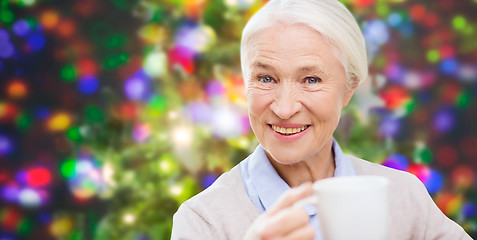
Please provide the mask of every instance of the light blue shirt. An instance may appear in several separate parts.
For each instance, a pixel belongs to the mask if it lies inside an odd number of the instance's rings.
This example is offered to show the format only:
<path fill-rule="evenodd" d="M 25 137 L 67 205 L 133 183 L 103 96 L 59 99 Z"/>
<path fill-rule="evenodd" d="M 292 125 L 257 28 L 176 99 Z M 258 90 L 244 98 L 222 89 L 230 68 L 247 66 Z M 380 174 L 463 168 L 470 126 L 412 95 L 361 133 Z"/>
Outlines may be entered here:
<path fill-rule="evenodd" d="M 258 145 L 254 152 L 239 164 L 241 175 L 243 179 L 247 193 L 251 201 L 261 213 L 262 213 L 271 208 L 271 207 L 286 190 L 290 189 L 287 183 L 280 177 L 271 164 L 262 147 Z M 351 161 L 342 151 L 338 143 L 334 139 L 332 148 L 333 148 L 335 160 L 335 167 L 334 177 L 349 176 L 354 176 L 356 173 Z M 307 207 L 306 210 L 311 217 L 310 221 L 315 230 L 316 235 L 316 239 L 321 240 L 322 236 L 318 218 L 316 215 L 316 210 L 311 207 Z"/>

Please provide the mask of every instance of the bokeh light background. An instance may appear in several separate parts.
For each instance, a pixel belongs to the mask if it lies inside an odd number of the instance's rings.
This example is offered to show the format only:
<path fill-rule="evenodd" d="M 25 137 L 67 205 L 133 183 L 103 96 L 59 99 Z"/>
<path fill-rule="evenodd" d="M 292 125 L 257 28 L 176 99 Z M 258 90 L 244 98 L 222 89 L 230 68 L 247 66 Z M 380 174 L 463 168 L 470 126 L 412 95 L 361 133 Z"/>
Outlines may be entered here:
<path fill-rule="evenodd" d="M 239 60 L 239 41 L 242 29 L 247 20 L 266 1 L 258 0 L 117 0 L 106 1 L 84 0 L 0 0 L 0 239 L 169 239 L 173 214 L 182 202 L 208 186 L 222 173 L 238 163 L 252 151 L 257 143 L 249 126 Z M 370 79 L 361 86 L 344 112 L 336 135 L 345 152 L 394 168 L 413 173 L 423 182 L 441 210 L 473 236 L 477 237 L 477 39 L 477 0 L 461 0 L 410 1 L 402 0 L 343 0 L 359 21 L 366 38 L 370 65 Z"/>

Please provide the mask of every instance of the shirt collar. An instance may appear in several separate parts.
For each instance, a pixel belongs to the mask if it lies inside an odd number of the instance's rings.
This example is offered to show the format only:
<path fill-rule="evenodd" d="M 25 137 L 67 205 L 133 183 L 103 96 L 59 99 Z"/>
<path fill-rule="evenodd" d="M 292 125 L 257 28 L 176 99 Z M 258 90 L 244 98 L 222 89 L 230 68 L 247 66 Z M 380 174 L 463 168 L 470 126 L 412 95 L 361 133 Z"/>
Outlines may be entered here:
<path fill-rule="evenodd" d="M 264 211 L 270 208 L 286 190 L 290 189 L 287 183 L 280 177 L 271 164 L 263 149 L 259 144 L 247 160 L 248 183 L 253 185 L 254 195 L 259 199 L 253 204 L 257 205 L 259 202 L 261 206 L 255 206 L 260 210 Z M 335 167 L 334 177 L 349 176 L 357 175 L 351 161 L 342 151 L 338 143 L 333 139 L 333 148 L 335 160 Z"/>

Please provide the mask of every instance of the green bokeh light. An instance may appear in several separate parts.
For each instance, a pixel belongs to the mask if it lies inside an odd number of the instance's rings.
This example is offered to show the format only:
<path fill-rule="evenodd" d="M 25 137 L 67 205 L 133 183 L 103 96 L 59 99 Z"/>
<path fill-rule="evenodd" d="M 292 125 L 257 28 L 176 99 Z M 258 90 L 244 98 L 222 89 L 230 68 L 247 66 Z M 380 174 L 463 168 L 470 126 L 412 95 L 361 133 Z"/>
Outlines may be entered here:
<path fill-rule="evenodd" d="M 389 6 L 387 4 L 383 3 L 378 3 L 376 6 L 376 11 L 380 17 L 385 17 L 389 15 L 390 9 L 389 11 Z"/>
<path fill-rule="evenodd" d="M 453 18 L 452 23 L 453 27 L 458 30 L 461 30 L 465 28 L 467 23 L 466 19 L 462 16 L 460 15 L 458 15 Z"/>
<path fill-rule="evenodd" d="M 28 24 L 30 27 L 30 29 L 34 29 L 38 27 L 38 23 L 36 19 L 32 18 L 27 18 L 26 20 Z"/>
<path fill-rule="evenodd" d="M 25 114 L 20 114 L 15 120 L 15 124 L 16 122 L 17 127 L 23 131 L 25 131 L 29 129 L 32 123 L 32 118 L 29 116 Z"/>
<path fill-rule="evenodd" d="M 80 140 L 81 140 L 81 134 L 78 127 L 73 127 L 69 129 L 68 130 L 66 133 L 67 138 L 72 141 L 76 142 Z"/>
<path fill-rule="evenodd" d="M 180 167 L 177 161 L 171 154 L 165 154 L 161 155 L 158 161 L 159 173 L 163 176 L 172 176 L 178 174 L 180 171 Z"/>
<path fill-rule="evenodd" d="M 104 114 L 101 109 L 94 105 L 89 105 L 85 107 L 85 114 L 88 121 L 93 122 L 100 122 L 104 120 Z"/>
<path fill-rule="evenodd" d="M 22 0 L 18 1 L 18 3 L 24 5 L 22 6 L 26 6 L 28 7 L 34 5 L 36 2 L 36 0 Z"/>
<path fill-rule="evenodd" d="M 465 108 L 469 106 L 471 102 L 471 94 L 468 93 L 470 92 L 463 92 L 459 94 L 456 99 L 456 105 L 461 108 Z"/>
<path fill-rule="evenodd" d="M 153 97 L 152 97 L 150 101 L 148 106 L 149 114 L 154 117 L 158 117 L 162 115 L 163 115 L 166 110 L 166 101 L 164 97 L 162 96 L 157 95 Z"/>
<path fill-rule="evenodd" d="M 75 159 L 68 159 L 61 163 L 60 168 L 60 172 L 62 177 L 69 179 L 75 176 L 76 174 L 76 168 L 77 160 Z"/>
<path fill-rule="evenodd" d="M 383 56 L 379 55 L 375 57 L 374 63 L 375 63 L 377 67 L 385 67 L 386 65 L 387 59 Z"/>
<path fill-rule="evenodd" d="M 132 9 L 130 8 L 134 7 L 134 2 L 129 1 L 125 0 L 113 0 L 114 5 L 119 8 L 122 9 L 126 10 L 128 9 Z"/>
<path fill-rule="evenodd" d="M 32 228 L 32 222 L 28 220 L 24 219 L 17 225 L 17 232 L 18 232 L 22 235 L 26 235 L 30 233 Z"/>
<path fill-rule="evenodd" d="M 71 82 L 75 80 L 77 77 L 77 71 L 75 67 L 71 65 L 66 65 L 60 70 L 60 74 L 62 79 L 67 82 Z"/>
<path fill-rule="evenodd" d="M 10 11 L 7 9 L 4 9 L 0 10 L 0 21 L 4 23 L 8 24 L 13 22 L 15 17 L 14 13 Z"/>
<path fill-rule="evenodd" d="M 129 57 L 127 54 L 123 53 L 121 54 L 109 57 L 104 60 L 102 64 L 105 69 L 109 69 L 116 68 L 128 62 L 129 61 Z"/>
<path fill-rule="evenodd" d="M 82 232 L 78 231 L 73 231 L 70 235 L 68 239 L 73 240 L 80 240 L 84 239 Z"/>
<path fill-rule="evenodd" d="M 105 46 L 109 48 L 119 48 L 123 47 L 127 44 L 129 40 L 126 35 L 120 34 L 116 34 L 111 36 L 105 40 Z"/>
<path fill-rule="evenodd" d="M 174 184 L 173 184 L 169 187 L 170 195 L 174 198 L 180 203 L 184 202 L 198 192 L 198 187 L 196 182 L 191 176 L 186 176 L 183 178 L 178 182 Z"/>
<path fill-rule="evenodd" d="M 416 162 L 422 164 L 427 164 L 431 162 L 433 157 L 433 155 L 432 151 L 428 148 L 424 146 L 418 146 L 414 151 L 414 152 L 413 156 Z"/>
<path fill-rule="evenodd" d="M 416 106 L 416 104 L 414 100 L 412 98 L 405 106 L 406 111 L 407 113 L 411 113 L 415 110 Z"/>
<path fill-rule="evenodd" d="M 434 49 L 431 49 L 433 50 L 429 50 L 426 54 L 426 57 L 429 62 L 434 63 L 438 62 L 440 58 L 440 55 L 438 51 Z"/>
<path fill-rule="evenodd" d="M 474 33 L 474 29 L 473 25 L 468 24 L 463 30 L 463 33 L 467 35 L 472 35 Z"/>

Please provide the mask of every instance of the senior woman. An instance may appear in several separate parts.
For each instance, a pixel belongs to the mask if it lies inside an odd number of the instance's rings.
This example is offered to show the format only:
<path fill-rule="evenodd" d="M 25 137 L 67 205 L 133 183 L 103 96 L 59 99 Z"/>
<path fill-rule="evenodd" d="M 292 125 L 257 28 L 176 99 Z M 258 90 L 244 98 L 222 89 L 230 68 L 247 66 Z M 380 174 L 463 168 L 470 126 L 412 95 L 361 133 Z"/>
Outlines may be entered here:
<path fill-rule="evenodd" d="M 342 108 L 348 104 L 356 88 L 367 76 L 367 58 L 364 40 L 358 25 L 349 11 L 337 0 L 271 0 L 250 19 L 243 31 L 241 46 L 241 56 L 243 76 L 246 84 L 250 124 L 259 144 L 252 154 L 228 172 L 219 177 L 213 185 L 181 205 L 174 217 L 172 239 L 322 239 L 318 220 L 319 216 L 293 205 L 298 201 L 312 195 L 311 183 L 324 178 L 358 175 L 375 175 L 384 176 L 390 180 L 390 229 L 388 239 L 471 239 L 461 227 L 446 217 L 436 206 L 419 180 L 410 174 L 388 168 L 344 154 L 332 136 L 338 124 Z"/>

